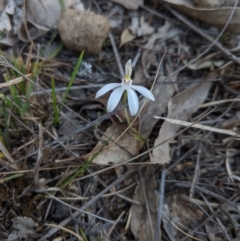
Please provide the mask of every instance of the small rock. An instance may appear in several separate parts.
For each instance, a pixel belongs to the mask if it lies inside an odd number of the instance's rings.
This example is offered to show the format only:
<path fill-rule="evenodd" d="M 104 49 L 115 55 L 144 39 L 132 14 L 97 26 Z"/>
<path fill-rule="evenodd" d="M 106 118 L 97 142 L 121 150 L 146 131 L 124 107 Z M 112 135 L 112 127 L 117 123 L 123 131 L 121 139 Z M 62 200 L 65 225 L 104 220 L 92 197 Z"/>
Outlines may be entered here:
<path fill-rule="evenodd" d="M 59 33 L 63 42 L 65 46 L 71 50 L 80 51 L 84 50 L 86 54 L 96 54 L 100 52 L 104 41 L 108 35 L 110 26 L 108 19 L 100 15 L 98 15 L 90 11 L 86 11 L 74 10 L 70 9 L 65 11 L 59 21 L 58 25 Z"/>

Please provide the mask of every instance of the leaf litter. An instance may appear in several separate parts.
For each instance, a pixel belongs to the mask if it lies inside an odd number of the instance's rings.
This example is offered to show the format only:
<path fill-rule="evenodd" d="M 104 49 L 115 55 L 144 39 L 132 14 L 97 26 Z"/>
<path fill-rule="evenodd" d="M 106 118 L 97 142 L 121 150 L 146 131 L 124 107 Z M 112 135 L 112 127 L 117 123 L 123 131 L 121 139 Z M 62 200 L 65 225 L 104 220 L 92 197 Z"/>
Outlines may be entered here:
<path fill-rule="evenodd" d="M 59 2 L 49 1 L 34 1 L 39 7 L 33 9 L 34 15 L 28 19 L 23 13 L 23 1 L 8 0 L 1 4 L 0 44 L 2 44 L 0 90 L 0 140 L 1 145 L 0 162 L 1 167 L 0 178 L 0 239 L 21 238 L 35 240 L 58 239 L 111 240 L 184 240 L 188 239 L 213 240 L 239 240 L 237 194 L 239 178 L 238 118 L 239 102 L 238 36 L 223 34 L 212 26 L 224 26 L 227 22 L 231 12 L 235 11 L 228 29 L 238 31 L 236 19 L 239 7 L 233 8 L 235 1 L 216 6 L 216 1 L 196 1 L 191 5 L 180 6 L 183 1 L 176 1 L 172 6 L 140 1 L 96 2 L 91 6 L 86 3 L 81 7 L 77 1 L 66 1 L 76 9 L 88 9 L 112 20 L 110 33 L 97 55 L 84 56 L 84 61 L 91 64 L 91 74 L 77 76 L 66 100 L 61 102 L 79 54 L 62 47 L 59 37 L 54 38 L 51 32 L 56 31 L 57 21 L 61 13 Z M 126 119 L 124 107 L 107 114 L 104 108 L 106 97 L 96 101 L 93 97 L 101 84 L 115 82 L 121 78 L 121 65 L 131 58 L 133 60 L 135 76 L 133 82 L 150 88 L 156 75 L 157 80 L 153 90 L 156 101 L 150 102 L 143 98 L 139 101 L 142 109 L 135 121 Z M 53 125 L 53 103 L 51 83 L 53 77 L 56 84 L 56 99 L 60 112 L 60 126 Z M 134 37 L 119 48 L 124 29 L 128 29 Z M 183 23 L 181 13 L 172 12 L 175 7 L 194 19 L 195 26 L 187 17 Z M 48 47 L 53 49 L 50 55 L 42 54 Z M 216 43 L 209 47 L 211 38 Z M 23 219 L 29 219 L 28 224 L 24 224 Z M 48 223 L 52 223 L 54 227 L 49 229 Z M 159 74 L 157 69 L 162 58 Z M 219 18 L 214 14 L 222 14 Z"/>
<path fill-rule="evenodd" d="M 208 94 L 208 92 L 211 86 L 211 82 L 205 81 L 207 82 L 200 83 L 180 93 L 172 98 L 168 103 L 168 119 L 188 120 L 194 112 L 198 110 L 198 109 L 205 100 Z M 179 125 L 175 125 L 166 121 L 165 121 L 162 126 L 160 130 L 158 138 L 155 141 L 155 146 L 158 146 L 153 150 L 152 157 L 152 161 L 158 163 L 162 165 L 169 163 L 171 159 L 170 156 L 170 149 L 169 147 L 171 139 L 176 135 L 180 127 Z"/>

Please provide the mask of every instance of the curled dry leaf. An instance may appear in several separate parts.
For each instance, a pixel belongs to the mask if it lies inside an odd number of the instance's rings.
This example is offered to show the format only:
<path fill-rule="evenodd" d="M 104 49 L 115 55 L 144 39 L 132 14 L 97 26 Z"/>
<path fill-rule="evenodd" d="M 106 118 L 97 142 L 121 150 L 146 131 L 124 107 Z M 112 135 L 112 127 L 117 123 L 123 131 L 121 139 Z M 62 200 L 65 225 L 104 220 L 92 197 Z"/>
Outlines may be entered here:
<path fill-rule="evenodd" d="M 211 86 L 211 82 L 207 82 L 200 83 L 186 90 L 173 97 L 169 102 L 168 107 L 168 114 L 167 118 L 172 119 L 176 119 L 185 121 L 189 119 L 194 112 L 199 108 L 204 101 L 208 94 L 208 92 Z M 155 145 L 156 147 L 153 151 L 152 157 L 152 161 L 158 163 L 162 165 L 169 163 L 170 159 L 170 149 L 169 144 L 170 140 L 175 135 L 181 126 L 174 124 L 165 121 L 162 126 L 159 133 L 158 137 L 155 141 Z"/>
<path fill-rule="evenodd" d="M 26 12 L 26 20 L 22 21 L 18 31 L 18 36 L 21 41 L 25 42 L 29 42 L 47 32 L 48 30 L 57 28 L 57 24 L 61 16 L 62 12 L 61 6 L 59 0 L 48 0 L 44 1 L 34 0 L 26 1 L 25 7 L 24 11 Z M 66 9 L 73 7 L 79 3 L 79 0 L 63 0 Z"/>
<path fill-rule="evenodd" d="M 213 8 L 207 7 L 198 7 L 193 4 L 193 2 L 185 0 L 164 0 L 164 2 L 168 3 L 175 8 L 188 16 L 192 17 L 193 18 L 210 24 L 221 28 L 225 25 L 233 9 L 232 8 L 233 4 L 231 7 L 226 3 L 230 1 L 213 1 L 216 2 L 221 2 L 226 4 L 227 5 L 219 4 L 221 5 L 216 5 L 212 4 Z M 228 31 L 232 31 L 234 33 L 240 33 L 240 7 L 237 7 L 234 13 L 229 25 L 227 29 Z M 207 2 L 209 1 L 204 1 Z"/>
<path fill-rule="evenodd" d="M 113 2 L 117 3 L 130 10 L 137 10 L 139 7 L 140 6 L 144 5 L 143 4 L 143 0 L 110 0 Z"/>
<path fill-rule="evenodd" d="M 46 28 L 41 26 L 36 25 L 26 21 L 21 24 L 19 29 L 18 32 L 18 37 L 21 41 L 25 42 L 29 42 L 37 38 L 47 32 L 49 29 Z"/>
<path fill-rule="evenodd" d="M 152 117 L 157 113 L 160 115 L 166 111 L 167 105 L 169 100 L 173 94 L 174 90 L 173 86 L 170 84 L 161 85 L 153 90 L 153 94 L 155 97 L 155 102 L 144 99 L 140 102 L 140 107 L 146 102 L 142 111 L 139 117 L 139 127 L 134 126 L 139 132 L 142 137 L 146 139 L 148 138 L 153 128 L 156 123 L 156 119 Z M 125 161 L 139 153 L 139 149 L 140 150 L 144 143 L 139 141 L 132 135 L 130 130 L 123 135 L 115 144 L 112 144 L 112 141 L 109 141 L 109 146 L 105 147 L 103 151 L 94 158 L 93 163 L 104 165 L 112 163 L 119 163 Z M 103 141 L 108 140 L 111 136 L 113 141 L 117 139 L 124 131 L 128 126 L 126 123 L 117 122 L 109 127 L 104 134 L 102 138 L 95 147 L 90 154 L 84 157 L 88 158 L 95 153 L 99 151 L 103 144 Z M 161 83 L 165 77 L 159 77 L 157 84 Z"/>

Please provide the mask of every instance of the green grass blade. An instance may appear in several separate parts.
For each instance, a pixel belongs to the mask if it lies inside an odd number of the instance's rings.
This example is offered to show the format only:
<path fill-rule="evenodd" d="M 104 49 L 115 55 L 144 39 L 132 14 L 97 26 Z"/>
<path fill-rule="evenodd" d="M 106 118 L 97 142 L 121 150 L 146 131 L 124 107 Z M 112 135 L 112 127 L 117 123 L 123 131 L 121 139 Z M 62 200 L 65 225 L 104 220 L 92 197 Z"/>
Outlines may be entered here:
<path fill-rule="evenodd" d="M 104 141 L 104 143 L 98 151 L 98 152 L 93 155 L 88 161 L 83 164 L 83 166 L 82 166 L 75 171 L 75 172 L 68 176 L 64 179 L 58 184 L 58 187 L 63 188 L 72 182 L 76 178 L 82 174 L 86 171 L 86 169 L 99 154 L 104 148 L 104 147 L 108 145 L 108 141 L 111 140 L 112 136 L 110 137 L 109 138 L 105 143 Z"/>
<path fill-rule="evenodd" d="M 9 138 L 8 123 L 8 117 L 6 109 L 5 102 L 4 94 L 0 94 L 0 99 L 2 104 L 2 108 L 1 109 L 3 117 L 4 125 L 4 133 L 3 133 L 0 128 L 0 136 L 3 137 L 5 146 L 8 147 L 9 147 Z"/>
<path fill-rule="evenodd" d="M 59 45 L 49 57 L 51 59 L 53 59 L 59 54 L 63 47 L 64 46 L 62 42 L 59 44 Z"/>
<path fill-rule="evenodd" d="M 22 104 L 23 104 L 21 99 L 19 98 L 19 94 L 17 88 L 13 85 L 11 86 L 9 86 L 9 87 L 11 94 L 12 97 L 14 102 L 15 103 L 17 108 L 16 108 L 19 113 L 22 113 Z M 10 78 L 8 74 L 4 74 L 3 76 L 6 82 L 10 80 Z"/>
<path fill-rule="evenodd" d="M 79 57 L 76 65 L 70 79 L 68 86 L 63 98 L 62 102 L 64 103 L 69 93 L 71 87 L 74 81 L 80 67 L 82 60 L 84 52 L 85 51 L 82 51 Z"/>
<path fill-rule="evenodd" d="M 56 92 L 55 88 L 56 90 L 54 78 L 53 77 L 51 81 L 52 91 L 52 96 L 53 108 L 54 114 L 53 123 L 55 126 L 59 124 L 60 122 L 60 113 L 57 103 Z"/>
<path fill-rule="evenodd" d="M 27 111 L 30 105 L 29 100 L 30 100 L 30 96 L 33 88 L 33 83 L 29 82 L 26 86 L 27 86 L 26 99 L 23 105 L 23 113 L 24 115 Z"/>

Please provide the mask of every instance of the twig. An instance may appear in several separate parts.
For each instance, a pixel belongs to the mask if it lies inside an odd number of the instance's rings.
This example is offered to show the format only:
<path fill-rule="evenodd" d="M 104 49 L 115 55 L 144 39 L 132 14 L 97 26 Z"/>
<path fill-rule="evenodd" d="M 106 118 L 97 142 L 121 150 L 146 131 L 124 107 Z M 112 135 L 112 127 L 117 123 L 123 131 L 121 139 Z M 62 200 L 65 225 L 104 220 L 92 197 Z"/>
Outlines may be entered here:
<path fill-rule="evenodd" d="M 200 160 L 202 152 L 202 145 L 200 144 L 198 149 L 197 160 L 195 166 L 194 174 L 193 179 L 190 190 L 190 195 L 189 193 L 190 199 L 193 198 L 194 192 L 194 188 L 198 181 L 200 173 Z"/>
<path fill-rule="evenodd" d="M 124 76 L 124 72 L 122 66 L 119 56 L 119 55 L 114 39 L 112 34 L 111 33 L 110 31 L 109 36 L 112 46 L 113 50 L 115 56 L 119 71 L 120 75 L 121 76 L 123 77 Z"/>

